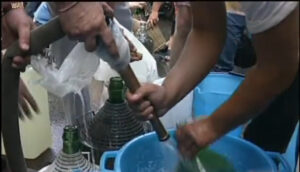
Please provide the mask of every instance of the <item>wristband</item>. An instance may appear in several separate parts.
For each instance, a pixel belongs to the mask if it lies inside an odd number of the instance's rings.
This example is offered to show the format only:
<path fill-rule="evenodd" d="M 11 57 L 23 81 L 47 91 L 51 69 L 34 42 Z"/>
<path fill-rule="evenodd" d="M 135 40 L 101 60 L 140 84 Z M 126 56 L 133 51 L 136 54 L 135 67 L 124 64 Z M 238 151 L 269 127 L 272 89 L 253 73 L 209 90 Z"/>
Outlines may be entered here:
<path fill-rule="evenodd" d="M 23 2 L 14 2 L 7 4 L 3 5 L 3 7 L 1 9 L 1 16 L 2 16 L 6 15 L 9 11 L 13 9 L 24 8 Z"/>

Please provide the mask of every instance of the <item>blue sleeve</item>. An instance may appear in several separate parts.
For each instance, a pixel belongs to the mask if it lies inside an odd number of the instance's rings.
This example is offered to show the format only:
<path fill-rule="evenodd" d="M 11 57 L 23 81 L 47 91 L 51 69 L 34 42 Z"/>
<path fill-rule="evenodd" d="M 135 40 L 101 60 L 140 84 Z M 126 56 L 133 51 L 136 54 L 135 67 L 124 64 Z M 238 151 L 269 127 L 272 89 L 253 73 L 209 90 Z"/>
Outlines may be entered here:
<path fill-rule="evenodd" d="M 41 24 L 45 24 L 46 23 L 53 17 L 50 12 L 49 9 L 49 7 L 47 3 L 46 2 L 42 2 L 42 3 L 39 7 L 34 14 L 34 20 Z"/>

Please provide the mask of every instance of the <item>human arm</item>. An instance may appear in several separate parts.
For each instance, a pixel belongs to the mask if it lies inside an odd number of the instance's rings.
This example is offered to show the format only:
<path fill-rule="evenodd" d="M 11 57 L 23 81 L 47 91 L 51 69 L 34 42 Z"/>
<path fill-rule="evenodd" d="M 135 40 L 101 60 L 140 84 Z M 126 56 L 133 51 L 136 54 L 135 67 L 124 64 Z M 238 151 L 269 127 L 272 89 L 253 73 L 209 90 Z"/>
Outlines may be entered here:
<path fill-rule="evenodd" d="M 39 113 L 39 108 L 35 100 L 31 94 L 28 90 L 23 80 L 20 77 L 19 86 L 19 98 L 18 102 L 19 106 L 19 116 L 23 121 L 24 117 L 25 116 L 26 116 L 31 119 L 32 117 L 32 115 L 30 111 L 29 106 L 37 113 Z"/>
<path fill-rule="evenodd" d="M 192 2 L 192 10 L 193 20 L 192 29 L 189 34 L 181 54 L 177 62 L 164 81 L 163 85 L 167 91 L 166 94 L 166 100 L 168 108 L 172 107 L 178 102 L 189 92 L 208 74 L 210 70 L 217 61 L 224 44 L 226 33 L 226 16 L 224 4 L 219 2 L 207 2 L 209 3 L 201 2 Z M 212 12 L 211 9 L 217 9 Z"/>
<path fill-rule="evenodd" d="M 148 19 L 148 22 L 152 28 L 155 24 L 156 25 L 159 20 L 159 11 L 161 7 L 164 2 L 153 2 L 152 9 L 151 13 Z"/>
<path fill-rule="evenodd" d="M 21 50 L 25 52 L 29 50 L 30 40 L 30 32 L 33 27 L 33 22 L 31 18 L 27 15 L 25 10 L 23 9 L 25 8 L 18 8 L 16 9 L 12 9 L 3 16 L 1 18 L 1 27 L 2 39 L 1 44 L 2 42 L 1 50 L 5 49 L 11 45 L 15 40 L 19 39 L 19 45 L 21 49 Z M 25 70 L 25 67 L 30 61 L 29 57 L 25 57 L 17 56 L 13 58 L 13 61 L 12 66 L 23 71 Z M 6 2 L 2 2 L 2 6 L 10 5 L 10 3 Z"/>
<path fill-rule="evenodd" d="M 105 18 L 107 16 L 113 17 L 113 11 L 111 7 L 107 3 L 103 2 L 48 2 L 54 9 L 55 13 L 59 15 L 59 18 L 63 29 L 70 38 L 74 40 L 85 41 L 85 47 L 87 51 L 94 51 L 97 46 L 96 36 L 100 36 L 101 39 L 107 47 L 112 56 L 119 56 L 118 54 L 117 47 L 110 29 L 107 25 Z"/>
<path fill-rule="evenodd" d="M 146 84 L 136 91 L 134 95 L 128 93 L 128 99 L 134 109 L 141 112 L 141 115 L 146 119 L 152 118 L 151 117 L 154 107 L 156 111 L 162 111 L 157 113 L 159 116 L 172 107 L 184 97 L 189 92 L 206 76 L 217 61 L 224 44 L 226 31 L 226 15 L 224 3 L 218 2 L 192 2 L 192 8 L 193 22 L 192 29 L 186 41 L 183 51 L 180 55 L 178 61 L 167 76 L 162 86 L 158 86 L 153 84 Z M 146 96 L 150 101 L 142 101 Z"/>
<path fill-rule="evenodd" d="M 147 5 L 147 3 L 145 2 L 129 2 L 129 6 L 131 10 L 131 11 L 135 11 L 134 10 L 139 8 L 144 9 Z"/>
<path fill-rule="evenodd" d="M 188 35 L 191 30 L 192 24 L 192 20 L 191 7 L 186 5 L 180 5 L 178 8 L 177 14 L 176 17 L 176 26 L 171 47 L 172 47 L 170 55 L 171 58 L 170 63 L 170 68 L 172 68 L 175 64 L 179 57 L 182 51 L 186 41 Z"/>
<path fill-rule="evenodd" d="M 289 87 L 296 77 L 299 67 L 299 7 L 296 9 L 277 25 L 263 32 L 253 35 L 254 46 L 257 54 L 257 63 L 247 74 L 244 81 L 230 99 L 225 103 L 210 116 L 204 120 L 197 121 L 180 129 L 178 132 L 179 140 L 182 144 L 180 147 L 181 151 L 186 155 L 191 156 L 195 155 L 199 149 L 204 147 L 216 140 L 232 129 L 254 117 L 264 108 L 277 96 Z"/>
<path fill-rule="evenodd" d="M 22 79 L 20 77 L 19 84 L 19 97 L 18 101 L 19 107 L 19 116 L 23 121 L 25 115 L 26 116 L 29 118 L 31 118 L 32 117 L 30 111 L 28 107 L 28 103 L 36 113 L 39 113 L 39 108 L 35 100 L 32 96 L 30 92 L 28 90 Z M 1 62 L 3 59 L 4 55 L 6 51 L 6 49 L 5 49 L 1 51 L 1 55 L 2 57 Z M 22 58 L 21 56 L 20 58 Z"/>

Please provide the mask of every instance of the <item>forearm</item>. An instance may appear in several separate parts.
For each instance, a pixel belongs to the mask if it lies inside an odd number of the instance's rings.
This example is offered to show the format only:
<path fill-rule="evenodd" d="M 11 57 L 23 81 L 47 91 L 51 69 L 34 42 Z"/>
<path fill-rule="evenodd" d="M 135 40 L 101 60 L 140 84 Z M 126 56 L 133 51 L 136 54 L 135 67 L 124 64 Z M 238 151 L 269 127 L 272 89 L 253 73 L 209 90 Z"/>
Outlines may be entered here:
<path fill-rule="evenodd" d="M 180 6 L 178 9 L 176 19 L 176 27 L 172 43 L 170 66 L 172 68 L 175 64 L 179 57 L 182 51 L 189 33 L 191 31 L 192 25 L 192 21 L 191 8 L 187 6 Z"/>
<path fill-rule="evenodd" d="M 63 9 L 72 8 L 72 6 L 76 5 L 77 2 L 70 2 L 66 1 L 68 2 L 48 2 L 48 3 L 53 11 L 57 14 L 58 14 L 59 10 Z"/>
<path fill-rule="evenodd" d="M 262 33 L 254 35 L 254 44 L 257 55 L 257 64 L 248 73 L 244 81 L 234 95 L 225 103 L 210 117 L 209 117 L 214 129 L 219 136 L 223 134 L 254 117 L 261 111 L 268 106 L 269 103 L 277 96 L 278 96 L 288 89 L 295 79 L 297 75 L 299 67 L 299 19 L 298 8 L 293 13 L 288 16 L 284 21 L 272 28 Z"/>
<path fill-rule="evenodd" d="M 192 6 L 193 26 L 191 31 L 187 39 L 182 53 L 181 53 L 177 63 L 175 65 L 171 70 L 165 80 L 163 84 L 166 90 L 166 104 L 167 108 L 171 108 L 173 106 L 178 102 L 200 82 L 206 76 L 217 61 L 222 49 L 224 45 L 226 34 L 226 15 L 224 3 L 218 2 L 193 2 Z M 213 12 L 208 9 L 216 9 L 217 12 Z"/>
<path fill-rule="evenodd" d="M 202 34 L 195 31 L 191 31 L 189 35 L 185 46 L 176 64 L 171 70 L 165 80 L 164 84 L 163 84 L 167 91 L 167 102 L 169 108 L 176 104 L 178 102 L 199 83 L 203 80 L 217 61 L 223 45 L 224 37 L 216 38 L 212 35 L 207 34 L 201 35 Z"/>
<path fill-rule="evenodd" d="M 220 136 L 226 133 L 236 127 L 246 122 L 254 117 L 269 104 L 272 100 L 274 98 L 284 91 L 291 83 L 294 79 L 289 79 L 283 82 L 282 77 L 282 73 L 270 70 L 266 70 L 255 67 L 249 71 L 244 81 L 238 89 L 231 98 L 218 109 L 213 115 L 209 117 L 212 122 L 214 130 Z M 296 76 L 296 71 L 292 71 L 289 75 Z M 296 78 L 294 77 L 288 77 L 291 78 Z"/>
<path fill-rule="evenodd" d="M 164 2 L 153 2 L 152 11 L 153 12 L 157 12 L 161 9 L 160 8 Z"/>
<path fill-rule="evenodd" d="M 181 53 L 185 45 L 186 40 L 187 38 L 187 34 L 186 37 L 182 37 L 175 32 L 172 43 L 172 48 L 170 54 L 170 68 L 172 68 L 175 64 L 180 56 Z"/>

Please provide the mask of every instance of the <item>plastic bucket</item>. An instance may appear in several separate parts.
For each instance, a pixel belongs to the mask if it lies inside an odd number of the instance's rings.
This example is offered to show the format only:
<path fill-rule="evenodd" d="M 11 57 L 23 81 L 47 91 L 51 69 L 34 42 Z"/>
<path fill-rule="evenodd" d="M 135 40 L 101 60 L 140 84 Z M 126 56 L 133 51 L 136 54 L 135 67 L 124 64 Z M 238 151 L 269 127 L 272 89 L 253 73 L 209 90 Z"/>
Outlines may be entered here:
<path fill-rule="evenodd" d="M 211 72 L 211 73 L 207 75 L 201 83 L 197 85 L 198 86 L 194 89 L 193 110 L 193 114 L 198 118 L 204 115 L 210 115 L 219 107 L 226 101 L 229 99 L 236 89 L 237 89 L 244 79 L 244 77 L 240 75 L 229 73 L 221 73 Z M 241 137 L 243 131 L 243 127 L 241 126 L 230 132 L 229 135 L 240 137 Z"/>
<path fill-rule="evenodd" d="M 174 165 L 178 159 L 177 155 L 174 151 L 166 150 L 165 146 L 161 145 L 165 143 L 158 141 L 156 134 L 153 132 L 138 137 L 127 143 L 123 148 L 118 151 L 111 151 L 105 152 L 102 156 L 100 164 L 100 172 L 135 172 L 160 171 L 173 172 L 174 168 Z M 226 135 L 210 146 L 212 150 L 226 157 L 231 164 L 233 165 L 236 172 L 255 171 L 264 171 L 273 172 L 278 171 L 276 163 L 281 164 L 283 168 L 282 170 L 288 172 L 292 170 L 283 157 L 278 153 L 267 153 L 253 144 L 244 140 L 232 136 Z M 114 169 L 110 170 L 105 167 L 110 158 L 115 158 Z M 176 130 L 170 130 L 171 135 L 173 138 Z"/>

